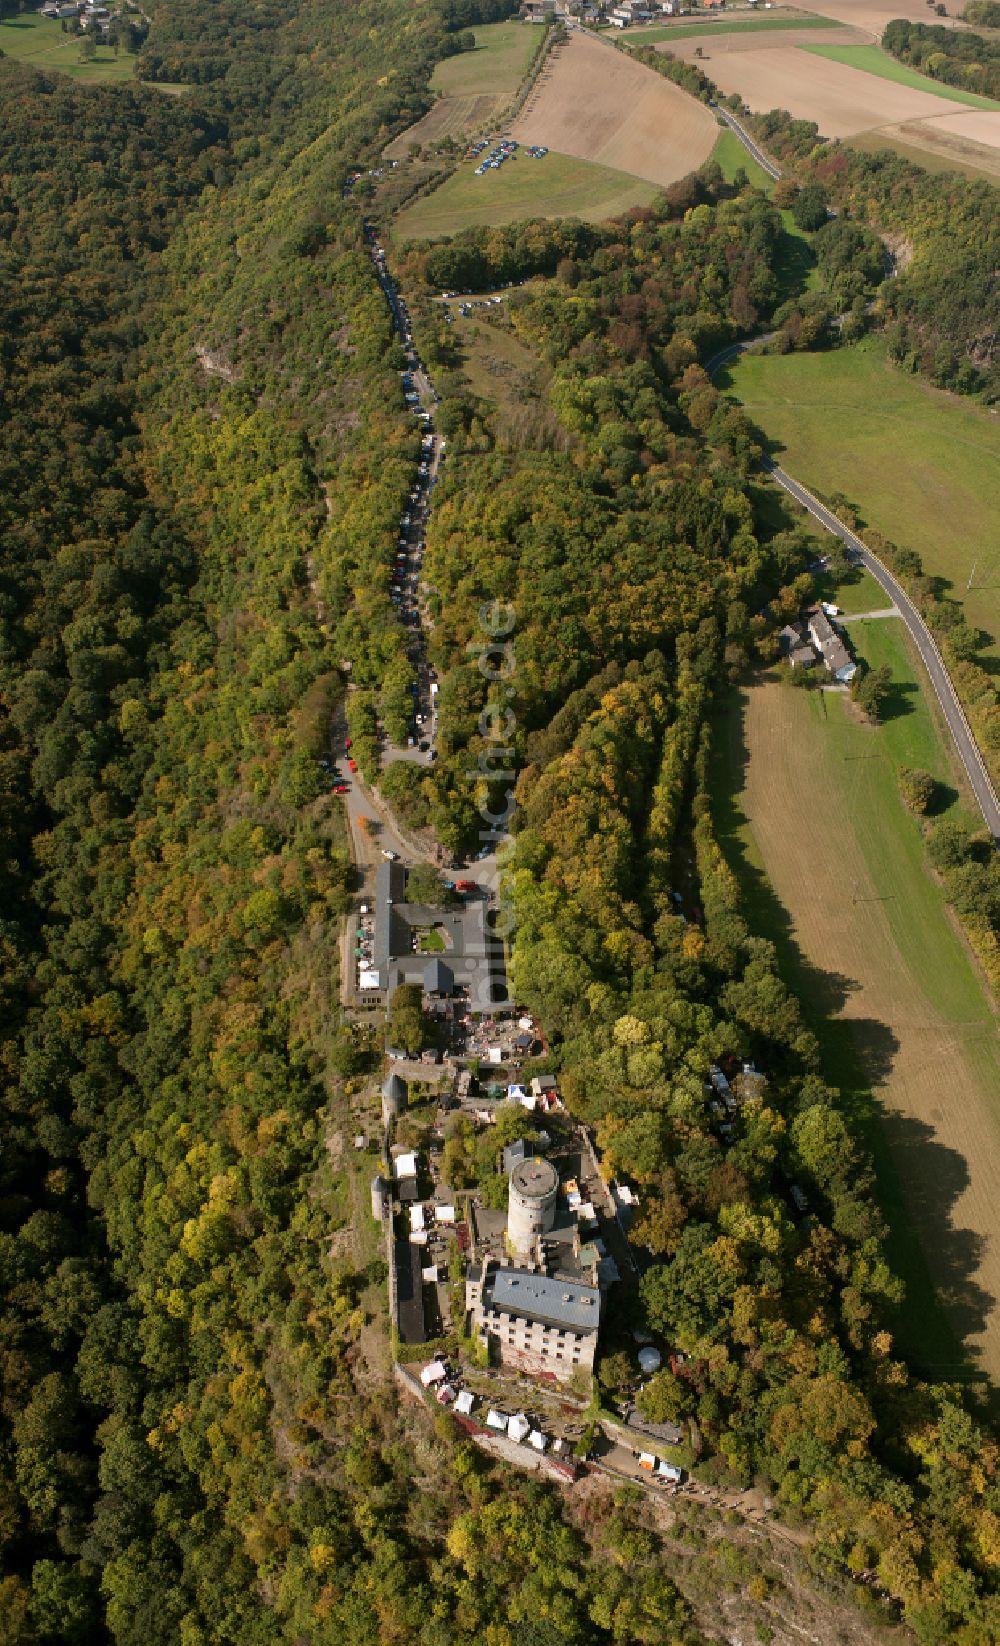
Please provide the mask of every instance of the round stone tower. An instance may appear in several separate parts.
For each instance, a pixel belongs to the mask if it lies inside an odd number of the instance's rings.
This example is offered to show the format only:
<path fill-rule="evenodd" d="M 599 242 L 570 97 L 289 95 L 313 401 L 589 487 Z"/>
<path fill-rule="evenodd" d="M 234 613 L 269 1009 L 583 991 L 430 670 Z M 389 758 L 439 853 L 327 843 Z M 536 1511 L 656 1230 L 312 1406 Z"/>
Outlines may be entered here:
<path fill-rule="evenodd" d="M 555 1220 L 559 1175 L 551 1162 L 543 1158 L 529 1158 L 516 1165 L 510 1175 L 507 1230 L 510 1243 L 518 1252 L 529 1253 L 537 1237 L 552 1229 Z"/>
<path fill-rule="evenodd" d="M 382 1086 L 382 1114 L 383 1124 L 388 1125 L 391 1121 L 404 1113 L 407 1107 L 407 1082 L 394 1071 L 388 1075 Z"/>

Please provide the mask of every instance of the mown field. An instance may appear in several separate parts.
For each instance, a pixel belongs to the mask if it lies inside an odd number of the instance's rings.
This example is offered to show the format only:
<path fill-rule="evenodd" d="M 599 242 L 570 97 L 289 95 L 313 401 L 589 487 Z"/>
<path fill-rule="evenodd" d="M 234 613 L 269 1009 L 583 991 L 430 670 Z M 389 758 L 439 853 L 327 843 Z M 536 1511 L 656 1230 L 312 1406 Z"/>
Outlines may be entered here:
<path fill-rule="evenodd" d="M 136 58 L 121 49 L 117 55 L 111 45 L 98 45 L 95 58 L 85 62 L 81 57 L 83 37 L 71 35 L 63 31 L 60 21 L 30 13 L 24 13 L 0 22 L 0 52 L 40 70 L 57 71 L 77 80 L 96 83 L 134 78 Z"/>
<path fill-rule="evenodd" d="M 891 717 L 879 731 L 860 723 L 842 694 L 796 690 L 776 678 L 750 686 L 717 727 L 714 790 L 726 853 L 740 878 L 754 928 L 773 938 L 821 1042 L 823 1073 L 844 1091 L 876 1157 L 882 1202 L 891 1228 L 891 1257 L 909 1292 L 897 1331 L 918 1364 L 937 1376 L 962 1376 L 973 1366 L 1000 1373 L 1000 1233 L 996 1226 L 994 1186 L 1000 1163 L 1000 1058 L 994 1013 L 938 885 L 926 867 L 919 827 L 898 799 L 898 767 L 919 764 L 953 780 L 949 806 L 961 810 L 958 784 L 898 618 L 850 625 L 851 645 L 873 665 L 888 661 L 895 681 Z"/>
<path fill-rule="evenodd" d="M 463 97 L 483 95 L 514 95 L 541 40 L 541 31 L 516 20 L 477 27 L 474 31 L 476 42 L 475 50 L 454 55 L 438 63 L 431 80 L 432 89 L 448 97 Z"/>
<path fill-rule="evenodd" d="M 476 177 L 474 164 L 465 163 L 433 193 L 412 203 L 395 222 L 392 235 L 397 242 L 447 237 L 477 224 L 493 225 L 535 217 L 574 216 L 594 222 L 613 217 L 633 206 L 649 204 L 657 192 L 655 186 L 627 174 L 551 151 L 544 159 L 536 161 L 522 156 L 495 172 Z"/>
<path fill-rule="evenodd" d="M 928 76 L 923 75 L 903 64 L 875 45 L 844 45 L 808 44 L 799 49 L 865 72 L 899 85 L 934 94 L 945 100 L 960 103 L 973 108 L 994 109 L 999 106 L 994 100 L 947 85 Z"/>
<path fill-rule="evenodd" d="M 1000 420 L 978 405 L 935 389 L 891 367 L 881 341 L 876 339 L 821 355 L 745 356 L 717 376 L 717 382 L 741 401 L 756 424 L 777 445 L 790 472 L 826 496 L 839 490 L 858 507 L 865 521 L 899 544 L 919 552 L 927 571 L 947 580 L 970 621 L 990 637 L 986 650 L 1000 668 L 1000 489 L 995 482 L 1000 449 Z M 972 588 L 966 587 L 975 566 Z"/>

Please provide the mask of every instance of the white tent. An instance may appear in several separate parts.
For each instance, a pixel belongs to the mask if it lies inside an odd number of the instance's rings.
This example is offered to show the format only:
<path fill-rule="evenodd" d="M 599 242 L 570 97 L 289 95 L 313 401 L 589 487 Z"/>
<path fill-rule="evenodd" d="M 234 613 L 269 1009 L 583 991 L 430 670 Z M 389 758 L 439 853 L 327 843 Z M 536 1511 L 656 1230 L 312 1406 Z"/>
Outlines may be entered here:
<path fill-rule="evenodd" d="M 531 1425 L 522 1413 L 510 1417 L 507 1427 L 508 1437 L 517 1442 L 522 1442 L 530 1432 Z"/>
<path fill-rule="evenodd" d="M 487 1061 L 492 1065 L 499 1065 L 502 1061 L 502 1051 L 500 1046 L 491 1046 L 487 1048 Z"/>
<path fill-rule="evenodd" d="M 434 1208 L 435 1218 L 439 1224 L 454 1224 L 456 1220 L 455 1206 L 451 1205 L 439 1205 Z"/>
<path fill-rule="evenodd" d="M 492 1409 L 487 1412 L 486 1422 L 486 1426 L 491 1429 L 506 1432 L 508 1421 L 507 1416 Z"/>
<path fill-rule="evenodd" d="M 417 1173 L 417 1157 L 415 1153 L 410 1152 L 396 1156 L 393 1162 L 394 1177 L 398 1180 L 408 1177 L 415 1177 Z"/>
<path fill-rule="evenodd" d="M 424 1209 L 422 1205 L 418 1204 L 409 1207 L 409 1215 L 411 1232 L 423 1230 L 425 1226 Z"/>
<path fill-rule="evenodd" d="M 544 1433 L 536 1430 L 532 1430 L 529 1436 L 529 1443 L 537 1452 L 544 1453 L 547 1447 L 548 1439 Z"/>
<path fill-rule="evenodd" d="M 447 1374 L 445 1365 L 440 1360 L 435 1360 L 424 1367 L 420 1374 L 421 1382 L 426 1388 L 444 1380 Z"/>
<path fill-rule="evenodd" d="M 473 1409 L 475 1398 L 473 1394 L 470 1390 L 464 1390 L 459 1393 L 455 1402 L 454 1409 L 457 1413 L 464 1415 L 470 1415 Z"/>
<path fill-rule="evenodd" d="M 426 1284 L 433 1284 L 437 1282 L 438 1276 L 438 1270 L 436 1264 L 432 1266 L 422 1269 L 422 1282 Z"/>
<path fill-rule="evenodd" d="M 381 987 L 380 974 L 378 970 L 367 968 L 359 968 L 358 987 L 362 990 L 377 990 Z"/>

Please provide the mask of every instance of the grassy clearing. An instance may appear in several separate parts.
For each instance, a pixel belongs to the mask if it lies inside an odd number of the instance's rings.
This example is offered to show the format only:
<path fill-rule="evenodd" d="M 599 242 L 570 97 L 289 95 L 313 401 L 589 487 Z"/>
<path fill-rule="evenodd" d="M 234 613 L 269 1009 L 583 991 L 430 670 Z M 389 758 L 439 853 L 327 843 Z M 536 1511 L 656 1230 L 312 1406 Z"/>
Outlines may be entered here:
<path fill-rule="evenodd" d="M 0 49 L 6 56 L 21 61 L 39 70 L 57 71 L 79 81 L 96 83 L 119 80 L 131 80 L 134 76 L 136 59 L 122 48 L 117 56 L 110 45 L 98 45 L 96 58 L 89 61 L 81 60 L 82 37 L 65 33 L 59 20 L 29 13 L 24 13 L 0 23 Z"/>
<path fill-rule="evenodd" d="M 961 1376 L 977 1363 L 995 1373 L 1000 1367 L 1000 1244 L 994 1238 L 993 1171 L 1000 1148 L 1000 1055 L 993 1012 L 937 883 L 926 868 L 920 828 L 898 799 L 898 767 L 921 764 L 954 784 L 947 809 L 962 809 L 959 786 L 930 703 L 917 678 L 903 624 L 891 618 L 851 626 L 851 644 L 872 666 L 888 661 L 895 682 L 891 719 L 878 731 L 859 723 L 841 694 L 797 690 L 775 680 L 754 684 L 716 725 L 712 792 L 722 845 L 741 882 L 751 924 L 776 943 L 786 975 L 819 1038 L 824 1076 L 840 1088 L 875 1157 L 893 1264 L 907 1284 L 907 1303 L 895 1328 L 909 1353 L 929 1374 Z"/>
<path fill-rule="evenodd" d="M 874 338 L 821 355 L 745 356 L 717 376 L 720 387 L 731 390 L 779 451 L 795 477 L 826 495 L 840 490 L 856 504 L 865 520 L 898 544 L 912 547 L 921 555 L 926 571 L 946 580 L 970 622 L 990 637 L 983 656 L 1000 670 L 1000 495 L 995 480 L 1000 452 L 1000 421 L 981 406 L 932 388 L 888 365 L 883 343 Z M 971 591 L 966 587 L 974 561 L 978 564 Z"/>
<path fill-rule="evenodd" d="M 438 63 L 431 79 L 431 88 L 448 97 L 464 97 L 484 95 L 514 95 L 541 40 L 541 31 L 517 20 L 475 28 L 476 47 L 474 51 L 459 53 Z"/>
<path fill-rule="evenodd" d="M 656 186 L 621 172 L 553 152 L 538 162 L 521 156 L 498 171 L 476 177 L 474 165 L 464 164 L 438 189 L 402 212 L 392 232 L 398 242 L 420 239 L 441 239 L 480 223 L 489 226 L 536 217 L 574 216 L 589 221 L 602 221 L 618 215 L 631 207 L 650 204 L 658 192 Z"/>
<path fill-rule="evenodd" d="M 628 31 L 624 43 L 642 45 L 722 34 L 781 31 L 790 29 L 833 28 L 843 26 L 830 19 L 810 14 L 803 14 L 797 17 L 777 16 L 758 16 L 743 18 L 726 16 L 718 20 L 708 20 L 698 23 L 686 23 L 678 25 L 655 25 Z"/>
<path fill-rule="evenodd" d="M 452 304 L 453 324 L 462 347 L 462 372 L 473 393 L 490 405 L 492 421 L 501 443 L 518 443 L 529 427 L 536 439 L 556 446 L 566 443 L 566 434 L 548 403 L 547 392 L 551 371 L 506 328 L 492 324 L 480 314 L 464 318 L 458 314 L 458 304 Z"/>
<path fill-rule="evenodd" d="M 949 86 L 913 70 L 895 59 L 876 45 L 839 45 L 817 44 L 803 46 L 799 49 L 821 56 L 901 85 L 936 95 L 945 100 L 976 108 L 995 109 L 1000 106 L 993 100 Z"/>
<path fill-rule="evenodd" d="M 721 130 L 710 159 L 719 165 L 726 180 L 732 184 L 737 171 L 743 170 L 753 186 L 768 194 L 773 185 L 773 180 L 753 159 L 731 129 Z"/>

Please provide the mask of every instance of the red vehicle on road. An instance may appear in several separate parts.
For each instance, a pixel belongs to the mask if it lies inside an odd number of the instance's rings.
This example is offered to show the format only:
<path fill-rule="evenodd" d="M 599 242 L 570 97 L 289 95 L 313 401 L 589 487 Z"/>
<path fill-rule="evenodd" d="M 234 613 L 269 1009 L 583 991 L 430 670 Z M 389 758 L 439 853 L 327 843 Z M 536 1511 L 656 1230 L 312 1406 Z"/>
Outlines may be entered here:
<path fill-rule="evenodd" d="M 356 763 L 352 758 L 348 758 L 348 764 L 349 768 L 352 773 L 356 773 L 357 769 Z"/>
<path fill-rule="evenodd" d="M 455 882 L 455 889 L 460 892 L 466 893 L 475 892 L 479 889 L 478 883 L 472 880 L 464 879 Z"/>
<path fill-rule="evenodd" d="M 346 736 L 344 744 L 345 750 L 349 750 L 352 745 L 352 739 Z"/>

